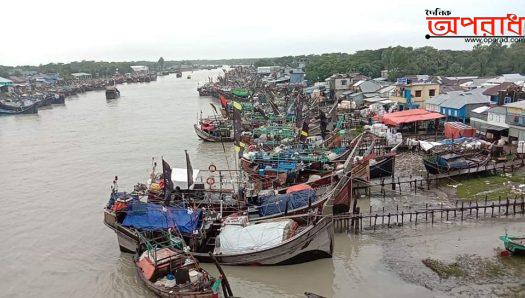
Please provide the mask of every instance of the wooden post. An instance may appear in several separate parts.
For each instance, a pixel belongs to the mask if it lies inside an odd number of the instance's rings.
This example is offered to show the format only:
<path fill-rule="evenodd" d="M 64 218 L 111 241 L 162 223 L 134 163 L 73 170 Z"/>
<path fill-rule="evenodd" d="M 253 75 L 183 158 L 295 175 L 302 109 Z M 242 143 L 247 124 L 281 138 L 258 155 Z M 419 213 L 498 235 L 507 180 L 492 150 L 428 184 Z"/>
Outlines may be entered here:
<path fill-rule="evenodd" d="M 462 201 L 461 204 L 461 221 L 463 221 L 463 213 L 464 201 Z"/>
<path fill-rule="evenodd" d="M 415 224 L 417 225 L 418 216 L 418 212 L 416 209 L 415 214 Z"/>
<path fill-rule="evenodd" d="M 454 219 L 456 219 L 456 212 L 458 203 L 457 199 L 455 202 L 454 215 Z"/>
<path fill-rule="evenodd" d="M 376 212 L 375 217 L 373 229 L 375 232 L 376 227 L 377 219 L 378 216 Z"/>
<path fill-rule="evenodd" d="M 403 227 L 404 221 L 404 213 L 402 210 L 401 215 L 401 224 Z"/>
<path fill-rule="evenodd" d="M 479 213 L 478 200 L 476 200 L 476 219 L 478 219 L 479 218 L 478 213 Z"/>
<path fill-rule="evenodd" d="M 391 215 L 392 214 L 388 213 L 388 220 L 387 227 L 390 228 L 390 219 Z"/>
<path fill-rule="evenodd" d="M 431 210 L 431 222 L 433 226 L 434 223 L 434 210 Z"/>
<path fill-rule="evenodd" d="M 472 207 L 471 209 L 472 206 L 472 202 L 473 201 L 469 200 L 469 215 L 472 215 Z"/>
<path fill-rule="evenodd" d="M 494 202 L 492 202 L 491 215 L 491 217 L 494 217 Z"/>
<path fill-rule="evenodd" d="M 425 222 L 428 222 L 428 203 L 426 203 L 425 208 Z"/>
<path fill-rule="evenodd" d="M 372 205 L 370 205 L 369 213 L 370 217 L 369 216 L 370 222 L 370 226 L 372 226 L 372 216 L 371 218 L 372 212 Z"/>
<path fill-rule="evenodd" d="M 485 195 L 484 210 L 484 218 L 486 214 L 486 211 L 488 203 L 487 201 L 488 199 L 487 195 Z"/>

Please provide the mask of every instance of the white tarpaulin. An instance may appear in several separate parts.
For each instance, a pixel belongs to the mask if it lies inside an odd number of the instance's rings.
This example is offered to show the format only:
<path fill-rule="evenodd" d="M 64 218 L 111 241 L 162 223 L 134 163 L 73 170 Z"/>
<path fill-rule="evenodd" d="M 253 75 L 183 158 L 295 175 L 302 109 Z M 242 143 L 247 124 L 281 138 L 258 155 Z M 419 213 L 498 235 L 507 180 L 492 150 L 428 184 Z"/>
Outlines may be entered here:
<path fill-rule="evenodd" d="M 182 189 L 186 189 L 188 188 L 187 169 L 185 168 L 172 168 L 172 172 L 171 179 L 174 185 L 174 187 L 178 186 Z M 195 169 L 193 169 L 193 181 L 195 182 L 199 173 L 199 170 Z"/>
<path fill-rule="evenodd" d="M 290 230 L 295 222 L 289 219 L 279 221 L 248 225 L 249 226 L 244 227 L 237 225 L 228 225 L 224 226 L 219 235 L 219 243 L 216 243 L 216 253 L 231 254 L 257 251 L 276 246 L 283 242 L 290 233 Z"/>
<path fill-rule="evenodd" d="M 442 143 L 437 142 L 419 141 L 419 144 L 424 151 L 427 151 L 433 148 L 433 147 L 443 145 Z"/>

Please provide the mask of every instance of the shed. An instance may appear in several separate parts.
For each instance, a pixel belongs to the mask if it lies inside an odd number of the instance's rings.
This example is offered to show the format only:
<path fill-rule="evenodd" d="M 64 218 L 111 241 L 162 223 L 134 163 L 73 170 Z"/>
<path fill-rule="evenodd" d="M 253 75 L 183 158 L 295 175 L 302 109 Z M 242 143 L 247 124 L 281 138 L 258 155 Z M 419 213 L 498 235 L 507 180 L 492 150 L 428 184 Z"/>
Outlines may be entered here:
<path fill-rule="evenodd" d="M 418 122 L 432 120 L 440 119 L 446 117 L 440 113 L 430 112 L 423 109 L 413 109 L 411 110 L 407 110 L 385 114 L 379 117 L 379 120 L 383 123 L 387 125 L 394 126 L 399 126 L 403 124 Z"/>
<path fill-rule="evenodd" d="M 13 85 L 13 81 L 10 80 L 2 77 L 0 77 L 0 87 L 8 86 L 12 86 Z"/>

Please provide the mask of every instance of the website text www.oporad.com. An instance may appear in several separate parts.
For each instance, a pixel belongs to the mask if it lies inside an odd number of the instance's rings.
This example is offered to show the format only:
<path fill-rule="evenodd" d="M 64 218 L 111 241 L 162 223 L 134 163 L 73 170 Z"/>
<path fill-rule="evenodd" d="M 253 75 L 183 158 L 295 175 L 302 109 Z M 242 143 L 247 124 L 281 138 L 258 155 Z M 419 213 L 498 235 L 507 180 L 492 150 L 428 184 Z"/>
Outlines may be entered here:
<path fill-rule="evenodd" d="M 468 43 L 492 43 L 496 42 L 499 43 L 518 42 L 522 43 L 525 42 L 525 36 L 507 36 L 505 37 L 466 37 L 465 36 L 464 41 Z"/>

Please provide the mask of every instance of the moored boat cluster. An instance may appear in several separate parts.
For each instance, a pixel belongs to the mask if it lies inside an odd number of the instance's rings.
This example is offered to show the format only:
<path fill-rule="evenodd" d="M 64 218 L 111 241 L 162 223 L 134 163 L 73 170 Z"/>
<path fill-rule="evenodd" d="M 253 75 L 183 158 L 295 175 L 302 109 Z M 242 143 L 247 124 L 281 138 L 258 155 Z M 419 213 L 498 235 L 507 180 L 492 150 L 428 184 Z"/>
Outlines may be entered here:
<path fill-rule="evenodd" d="M 410 107 L 404 108 L 384 102 L 379 105 L 362 106 L 330 95 L 331 91 L 321 86 L 309 93 L 303 82 L 294 83 L 258 73 L 254 67 L 234 67 L 216 80 L 198 88 L 199 95 L 216 97 L 212 115 L 202 117 L 194 126 L 197 137 L 206 142 L 234 143 L 232 153 L 238 161 L 238 168 L 219 169 L 212 163 L 207 170 L 193 170 L 190 157 L 186 152 L 186 169 L 174 169 L 163 159 L 161 172 L 154 163 L 148 182 L 138 184 L 128 192 L 119 191 L 116 176 L 109 201 L 104 210 L 104 223 L 116 233 L 121 251 L 135 253 L 139 275 L 150 289 L 160 295 L 166 291 L 182 296 L 189 291 L 218 293 L 218 284 L 222 282 L 224 296 L 233 295 L 226 277 L 190 280 L 186 276 L 210 276 L 192 267 L 199 262 L 215 262 L 222 272 L 220 265 L 283 265 L 301 263 L 332 256 L 334 243 L 334 216 L 361 214 L 357 201 L 359 190 L 370 188 L 374 180 L 384 186 L 385 178 L 400 182 L 400 174 L 396 174 L 395 158 L 407 152 L 421 152 L 421 167 L 436 179 L 486 170 L 486 165 L 509 162 L 509 152 L 522 154 L 518 148 L 511 149 L 503 143 L 475 137 L 470 126 L 455 122 L 445 122 L 439 113 Z M 150 257 L 147 262 L 144 258 L 156 252 L 169 254 L 169 271 Z M 169 245 L 150 245 L 151 239 L 161 239 L 170 237 Z M 179 258 L 192 265 L 188 267 L 171 261 Z"/>
<path fill-rule="evenodd" d="M 110 77 L 100 78 L 91 78 L 91 74 L 77 74 L 78 76 L 73 79 L 61 79 L 58 75 L 36 79 L 29 77 L 23 79 L 19 78 L 15 81 L 7 80 L 3 80 L 4 85 L 0 84 L 0 115 L 31 114 L 37 113 L 39 108 L 43 107 L 64 104 L 66 98 L 89 91 L 106 90 L 106 99 L 115 99 L 119 97 L 120 93 L 116 86 L 117 84 L 146 82 L 155 81 L 157 77 L 156 73 L 145 73 L 129 74 L 126 76 L 119 74 Z"/>

